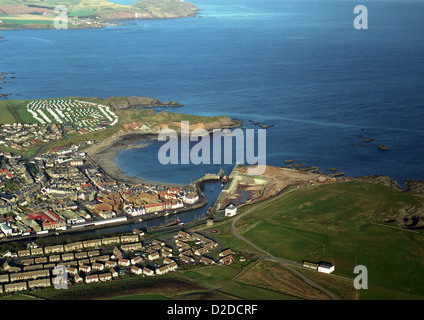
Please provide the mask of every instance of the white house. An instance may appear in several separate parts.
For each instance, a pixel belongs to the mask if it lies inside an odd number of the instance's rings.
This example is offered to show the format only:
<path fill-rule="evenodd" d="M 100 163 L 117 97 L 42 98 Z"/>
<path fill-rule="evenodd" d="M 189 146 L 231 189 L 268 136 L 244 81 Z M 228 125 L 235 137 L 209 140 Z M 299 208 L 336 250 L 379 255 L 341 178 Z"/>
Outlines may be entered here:
<path fill-rule="evenodd" d="M 13 230 L 6 224 L 8 223 L 2 223 L 0 226 L 1 231 L 6 235 L 4 236 L 8 236 L 12 235 Z"/>
<path fill-rule="evenodd" d="M 149 253 L 148 260 L 150 260 L 151 261 L 156 260 L 160 258 L 160 254 L 158 252 L 154 252 L 150 254 Z"/>
<path fill-rule="evenodd" d="M 184 207 L 183 203 L 179 202 L 175 203 L 173 203 L 171 207 L 171 209 L 176 209 Z"/>
<path fill-rule="evenodd" d="M 98 275 L 88 275 L 90 276 L 86 276 L 85 280 L 87 284 L 90 283 L 98 282 L 99 280 L 99 279 Z"/>
<path fill-rule="evenodd" d="M 92 269 L 98 271 L 102 271 L 104 269 L 104 265 L 100 263 L 92 263 Z"/>
<path fill-rule="evenodd" d="M 171 271 L 175 271 L 178 267 L 177 263 L 176 262 L 172 262 L 172 263 L 168 265 L 168 270 Z"/>
<path fill-rule="evenodd" d="M 231 217 L 232 216 L 236 215 L 237 213 L 237 207 L 232 204 L 231 204 L 225 208 L 225 216 Z"/>
<path fill-rule="evenodd" d="M 145 209 L 143 208 L 135 208 L 131 210 L 130 209 L 129 214 L 132 216 L 136 216 L 145 215 L 146 213 Z"/>
<path fill-rule="evenodd" d="M 112 280 L 112 274 L 109 272 L 105 273 L 103 273 L 98 275 L 99 279 L 99 280 L 103 282 Z"/>
<path fill-rule="evenodd" d="M 151 269 L 147 267 L 144 267 L 143 270 L 143 274 L 147 276 L 153 276 L 155 272 Z"/>
<path fill-rule="evenodd" d="M 133 273 L 139 275 L 143 274 L 143 272 L 142 268 L 140 268 L 136 266 L 132 266 L 130 270 Z"/>
<path fill-rule="evenodd" d="M 141 263 L 143 260 L 144 259 L 140 256 L 136 256 L 138 257 L 133 257 L 135 258 L 131 259 L 131 264 L 135 265 L 136 264 Z"/>
<path fill-rule="evenodd" d="M 189 204 L 193 204 L 199 200 L 199 199 L 198 195 L 187 195 L 189 196 L 184 196 L 183 198 L 183 202 Z"/>
<path fill-rule="evenodd" d="M 130 266 L 130 260 L 126 259 L 122 259 L 122 258 L 118 260 L 118 266 L 126 267 Z"/>
<path fill-rule="evenodd" d="M 156 274 L 160 275 L 165 274 L 169 272 L 168 266 L 166 265 L 161 267 L 157 269 L 156 270 Z"/>
<path fill-rule="evenodd" d="M 91 272 L 91 266 L 84 265 L 80 265 L 79 267 L 79 271 L 81 271 L 85 273 L 87 273 Z"/>

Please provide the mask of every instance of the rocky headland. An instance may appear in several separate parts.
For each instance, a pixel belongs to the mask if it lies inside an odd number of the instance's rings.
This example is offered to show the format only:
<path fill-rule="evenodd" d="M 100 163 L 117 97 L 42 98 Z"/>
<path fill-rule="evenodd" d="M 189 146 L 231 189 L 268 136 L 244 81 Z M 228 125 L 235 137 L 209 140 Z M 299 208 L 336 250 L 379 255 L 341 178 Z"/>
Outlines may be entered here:
<path fill-rule="evenodd" d="M 140 97 L 132 96 L 130 97 L 117 97 L 119 98 L 111 97 L 105 99 L 105 103 L 107 103 L 114 111 L 119 110 L 137 108 L 160 107 L 182 107 L 183 105 L 179 103 L 174 101 L 160 102 L 158 99 L 146 97 Z"/>

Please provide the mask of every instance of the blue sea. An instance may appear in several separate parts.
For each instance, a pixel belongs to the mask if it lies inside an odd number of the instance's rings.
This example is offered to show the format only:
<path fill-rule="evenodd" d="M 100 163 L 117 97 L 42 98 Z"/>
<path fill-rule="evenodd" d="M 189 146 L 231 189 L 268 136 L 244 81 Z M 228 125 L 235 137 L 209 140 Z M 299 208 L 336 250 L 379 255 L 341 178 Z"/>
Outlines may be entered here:
<path fill-rule="evenodd" d="M 173 100 L 184 104 L 184 108 L 174 108 L 175 112 L 202 115 L 227 115 L 244 121 L 246 128 L 260 129 L 248 120 L 275 126 L 267 130 L 267 164 L 281 166 L 287 158 L 309 166 L 318 166 L 321 171 L 334 167 L 350 176 L 387 175 L 402 184 L 406 179 L 424 180 L 424 26 L 423 22 L 424 2 L 408 0 L 368 0 L 361 2 L 345 0 L 192 0 L 201 10 L 198 18 L 130 21 L 136 24 L 89 30 L 32 30 L 0 31 L 6 40 L 0 42 L 0 72 L 14 73 L 15 78 L 9 78 L 0 91 L 11 94 L 8 99 L 23 99 L 77 96 L 148 96 L 164 101 Z M 156 141 L 146 148 L 123 151 L 115 160 L 127 174 L 163 182 L 188 183 L 208 172 L 218 171 L 221 165 L 160 165 L 158 158 L 160 143 Z M 352 24 L 356 16 L 353 11 L 359 3 L 368 8 L 368 30 L 356 30 Z M 376 148 L 380 144 L 388 145 L 389 150 L 383 151 Z M 376 139 L 365 144 L 361 136 Z M 131 4 L 128 0 L 114 0 L 118 3 Z M 224 170 L 231 170 L 232 165 L 225 165 Z"/>

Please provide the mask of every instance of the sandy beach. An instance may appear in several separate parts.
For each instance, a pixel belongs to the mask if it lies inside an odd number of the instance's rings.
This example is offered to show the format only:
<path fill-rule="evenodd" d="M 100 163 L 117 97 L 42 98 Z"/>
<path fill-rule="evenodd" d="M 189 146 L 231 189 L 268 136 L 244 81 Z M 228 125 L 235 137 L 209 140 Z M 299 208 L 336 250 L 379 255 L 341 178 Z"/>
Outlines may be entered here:
<path fill-rule="evenodd" d="M 154 139 L 155 135 L 151 134 L 132 132 L 128 133 L 124 133 L 112 136 L 102 141 L 91 146 L 85 150 L 90 159 L 96 163 L 110 178 L 118 182 L 134 185 L 142 184 L 164 186 L 176 186 L 181 187 L 184 185 L 173 184 L 169 184 L 148 180 L 133 176 L 128 175 L 120 169 L 115 159 L 123 148 L 123 141 L 136 141 L 145 140 L 145 141 Z"/>

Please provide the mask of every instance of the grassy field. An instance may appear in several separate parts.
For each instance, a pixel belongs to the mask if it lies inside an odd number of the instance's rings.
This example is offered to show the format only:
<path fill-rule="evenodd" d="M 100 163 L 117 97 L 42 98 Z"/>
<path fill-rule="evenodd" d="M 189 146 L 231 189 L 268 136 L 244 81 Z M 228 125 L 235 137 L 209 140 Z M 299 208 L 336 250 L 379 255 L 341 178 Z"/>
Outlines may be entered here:
<path fill-rule="evenodd" d="M 361 298 L 382 299 L 407 299 L 424 297 L 424 275 L 423 271 L 424 245 L 423 233 L 413 232 L 372 224 L 371 220 L 377 207 L 381 204 L 379 216 L 408 204 L 422 206 L 421 198 L 387 187 L 375 184 L 362 182 L 347 182 L 307 188 L 292 193 L 273 202 L 242 218 L 237 225 L 238 230 L 248 239 L 273 255 L 301 262 L 305 260 L 318 262 L 325 261 L 332 263 L 336 266 L 336 274 L 354 278 L 353 270 L 356 265 L 364 265 L 368 268 L 369 282 L 369 289 L 361 291 Z"/>
<path fill-rule="evenodd" d="M 230 267 L 222 266 L 212 266 L 183 272 L 183 277 L 195 282 L 211 290 L 217 290 L 231 296 L 235 299 L 262 300 L 296 300 L 299 299 L 291 295 L 264 287 L 261 287 L 251 283 L 239 280 L 238 277 L 241 271 Z"/>
<path fill-rule="evenodd" d="M 29 1 L 23 0 L 0 0 L 0 5 L 15 6 L 26 6 L 29 4 L 48 8 L 53 9 L 57 6 L 62 5 L 67 7 L 68 11 L 72 14 L 74 12 L 81 14 L 82 13 L 89 15 L 93 14 L 107 10 L 121 10 L 125 11 L 133 9 L 129 6 L 122 5 L 103 0 L 68 0 L 64 1 L 58 0 L 33 0 Z"/>
<path fill-rule="evenodd" d="M 14 116 L 6 103 L 3 102 L 5 101 L 0 101 L 0 107 L 1 123 L 7 123 L 9 124 L 17 122 Z"/>
<path fill-rule="evenodd" d="M 54 18 L 52 17 L 44 17 L 39 15 L 25 14 L 19 14 L 21 15 L 16 15 L 0 16 L 2 20 L 6 23 L 15 24 L 13 23 L 20 24 L 38 24 L 53 25 L 54 23 Z"/>
<path fill-rule="evenodd" d="M 2 124 L 13 123 L 17 122 L 18 123 L 35 123 L 37 122 L 31 115 L 27 110 L 26 103 L 19 100 L 5 100 L 0 102 L 0 123 Z"/>
<path fill-rule="evenodd" d="M 134 295 L 129 295 L 114 297 L 107 300 L 170 300 L 172 299 L 164 295 L 158 294 L 136 294 Z"/>

